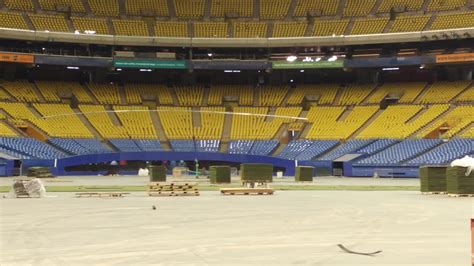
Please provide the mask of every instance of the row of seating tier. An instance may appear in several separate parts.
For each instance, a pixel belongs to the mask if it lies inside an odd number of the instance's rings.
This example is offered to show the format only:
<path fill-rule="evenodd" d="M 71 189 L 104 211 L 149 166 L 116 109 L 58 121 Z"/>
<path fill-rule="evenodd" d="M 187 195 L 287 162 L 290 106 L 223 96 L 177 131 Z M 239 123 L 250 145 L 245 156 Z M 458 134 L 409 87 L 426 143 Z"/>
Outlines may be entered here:
<path fill-rule="evenodd" d="M 109 139 L 110 143 L 119 151 L 126 152 L 138 152 L 142 151 L 135 141 L 131 139 Z"/>
<path fill-rule="evenodd" d="M 44 31 L 70 32 L 77 30 L 81 32 L 87 31 L 94 31 L 98 34 L 112 34 L 130 36 L 189 37 L 188 22 L 180 21 L 157 21 L 152 25 L 155 29 L 150 32 L 147 21 L 140 19 L 110 19 L 113 29 L 108 27 L 108 19 L 74 16 L 70 18 L 73 27 L 70 31 L 67 20 L 63 15 L 28 14 L 33 26 L 33 30 Z M 250 21 L 225 22 L 221 21 L 193 21 L 192 26 L 195 38 L 228 38 L 228 26 L 232 27 L 233 37 L 238 38 L 290 37 L 300 37 L 305 36 L 306 29 L 309 24 L 305 21 L 280 21 L 276 22 Z M 429 30 L 474 27 L 474 12 L 446 14 L 438 14 Z M 323 36 L 342 35 L 346 32 L 350 19 L 316 19 L 310 32 L 309 36 Z M 388 32 L 410 32 L 424 30 L 432 15 L 401 15 L 396 18 L 392 26 L 388 27 Z M 388 23 L 389 17 L 377 17 L 362 19 L 354 19 L 352 28 L 348 34 L 353 35 L 383 33 Z M 8 28 L 29 29 L 28 25 L 21 14 L 0 12 L 0 26 Z M 269 23 L 273 23 L 273 29 L 271 33 L 267 34 Z"/>
<path fill-rule="evenodd" d="M 455 102 L 474 102 L 474 86 L 471 85 L 470 87 L 463 92 L 457 97 L 455 98 Z"/>
<path fill-rule="evenodd" d="M 96 139 L 81 139 L 59 138 L 49 138 L 48 141 L 53 144 L 53 145 L 74 155 L 89 154 L 106 153 L 111 151 L 99 141 Z"/>
<path fill-rule="evenodd" d="M 63 158 L 69 155 L 45 143 L 32 138 L 18 138 L 4 137 L 0 137 L 0 147 L 2 147 L 1 151 L 11 155 L 15 157 L 15 155 L 19 155 L 23 158 L 51 159 Z"/>
<path fill-rule="evenodd" d="M 91 9 L 93 13 L 94 14 L 98 16 L 118 16 L 119 14 L 119 5 L 117 0 L 88 0 Z"/>
<path fill-rule="evenodd" d="M 293 140 L 287 144 L 283 150 L 276 156 L 278 157 L 293 160 L 311 160 L 317 157 L 326 152 L 332 148 L 337 145 L 338 141 L 334 140 Z"/>
<path fill-rule="evenodd" d="M 153 99 L 158 100 L 159 104 L 164 105 L 173 105 L 173 100 L 172 95 L 170 90 L 167 86 L 163 85 L 153 84 L 138 84 L 129 83 L 124 84 L 125 94 L 126 99 L 129 104 L 139 104 L 143 103 L 143 99 Z"/>
<path fill-rule="evenodd" d="M 398 140 L 394 139 L 378 139 L 376 140 L 370 144 L 358 150 L 357 149 L 357 153 L 362 154 L 373 154 L 378 152 L 382 150 L 399 142 Z"/>
<path fill-rule="evenodd" d="M 126 139 L 130 137 L 126 130 L 126 128 L 120 125 L 117 125 L 113 123 L 110 116 L 116 114 L 109 114 L 105 107 L 101 105 L 83 105 L 79 105 L 79 109 L 84 115 L 91 124 L 97 131 L 102 137 L 109 139 L 111 138 Z"/>
<path fill-rule="evenodd" d="M 377 1 L 378 0 L 366 0 L 362 1 L 358 0 L 346 0 L 346 3 L 343 10 L 343 15 L 346 16 L 367 16 L 372 10 Z"/>
<path fill-rule="evenodd" d="M 413 134 L 418 130 L 432 121 L 448 110 L 449 106 L 450 105 L 445 104 L 441 105 L 435 105 L 427 107 L 420 105 L 406 105 L 390 106 L 386 109 L 371 123 L 355 137 L 359 139 L 384 138 L 393 138 L 398 139 L 405 138 Z"/>
<path fill-rule="evenodd" d="M 8 12 L 0 12 L 0 27 L 5 28 L 11 28 L 28 30 L 29 29 L 28 25 L 21 14 Z"/>
<path fill-rule="evenodd" d="M 107 84 L 91 83 L 86 86 L 88 86 L 90 90 L 101 104 L 121 104 L 120 93 L 118 85 L 114 83 Z"/>
<path fill-rule="evenodd" d="M 453 139 L 407 162 L 406 165 L 414 165 L 418 166 L 423 165 L 444 165 L 448 164 L 455 159 L 460 158 L 465 155 L 474 153 L 474 139 Z"/>
<path fill-rule="evenodd" d="M 372 140 L 349 140 L 334 149 L 321 157 L 318 158 L 318 160 L 326 160 L 331 161 L 336 159 L 344 155 L 352 153 L 357 153 L 357 149 L 358 150 L 368 145 L 374 141 Z"/>
<path fill-rule="evenodd" d="M 231 133 L 231 139 L 252 139 L 259 140 L 272 139 L 278 129 L 274 123 L 265 122 L 268 112 L 268 108 L 264 107 L 235 107 L 233 111 Z"/>
<path fill-rule="evenodd" d="M 5 5 L 5 6 L 9 8 L 10 9 L 15 10 L 34 11 L 34 9 L 35 9 L 32 1 L 30 0 L 5 0 L 3 1 Z"/>
<path fill-rule="evenodd" d="M 465 106 L 458 106 L 448 111 L 445 115 L 440 117 L 427 127 L 417 133 L 416 137 L 422 138 L 439 129 L 443 128 L 448 130 L 443 134 L 443 138 L 449 138 L 453 136 L 463 129 L 471 125 L 474 120 L 474 106 L 470 105 Z M 474 137 L 471 133 L 471 135 L 467 134 L 462 137 Z"/>
<path fill-rule="evenodd" d="M 275 149 L 279 142 L 275 140 L 236 140 L 230 142 L 228 152 L 231 154 L 241 154 L 262 155 L 270 155 Z"/>
<path fill-rule="evenodd" d="M 194 127 L 193 132 L 193 136 L 197 139 L 220 139 L 222 136 L 222 131 L 224 126 L 225 108 L 223 107 L 203 107 L 200 109 L 201 113 L 196 115 L 200 115 L 201 119 L 201 123 L 200 127 Z"/>
<path fill-rule="evenodd" d="M 262 106 L 279 106 L 282 102 L 288 92 L 288 87 L 283 85 L 281 86 L 265 86 L 259 87 L 258 93 L 259 91 L 259 105 Z"/>
<path fill-rule="evenodd" d="M 341 93 L 339 99 L 335 104 L 340 105 L 356 105 L 361 103 L 372 91 L 374 87 L 373 85 L 365 84 L 348 84 L 345 88 L 341 89 Z"/>
<path fill-rule="evenodd" d="M 203 0 L 185 0 L 187 1 L 179 0 L 173 0 L 175 8 L 176 15 L 178 18 L 187 19 L 198 19 L 203 17 L 204 15 L 204 11 L 205 1 Z"/>
<path fill-rule="evenodd" d="M 190 107 L 158 107 L 157 109 L 160 120 L 166 135 L 170 139 L 192 139 L 193 137 L 192 111 Z"/>
<path fill-rule="evenodd" d="M 71 10 L 69 11 L 75 12 L 84 13 L 85 9 L 82 1 L 72 0 L 38 0 L 39 3 L 42 10 L 55 11 L 59 8 L 61 7 L 68 8 Z"/>
<path fill-rule="evenodd" d="M 171 148 L 172 146 L 173 151 L 180 152 L 194 152 L 196 151 L 195 142 L 192 140 L 170 140 Z"/>
<path fill-rule="evenodd" d="M 253 105 L 253 87 L 249 85 L 214 85 L 209 89 L 208 104 L 211 105 L 222 105 L 224 97 L 238 97 L 238 101 L 240 105 Z"/>
<path fill-rule="evenodd" d="M 39 101 L 39 97 L 38 95 L 33 88 L 32 84 L 26 81 L 22 80 L 18 80 L 13 82 L 11 81 L 0 81 L 0 87 L 1 87 L 7 92 L 13 96 L 17 101 L 24 102 L 37 102 Z"/>
<path fill-rule="evenodd" d="M 450 101 L 468 87 L 471 81 L 458 81 L 452 82 L 443 81 L 437 82 L 432 84 L 424 93 L 420 98 L 418 102 L 423 104 L 430 103 L 446 103 Z"/>
<path fill-rule="evenodd" d="M 456 9 L 461 7 L 466 6 L 467 0 L 448 0 L 450 1 L 442 0 L 431 0 L 428 6 L 427 10 L 430 11 L 443 11 Z"/>
<path fill-rule="evenodd" d="M 288 99 L 287 104 L 292 105 L 301 105 L 305 97 L 308 96 L 317 97 L 318 101 L 318 104 L 332 104 L 336 96 L 339 86 L 338 84 L 303 84 L 297 86 L 290 95 Z"/>
<path fill-rule="evenodd" d="M 318 106 L 314 107 L 311 107 L 306 117 L 311 126 L 305 137 L 308 139 L 347 139 L 356 131 L 363 126 L 366 121 L 377 112 L 378 108 L 377 106 L 357 106 L 352 109 L 348 109 L 345 107 L 331 107 Z"/>
<path fill-rule="evenodd" d="M 84 103 L 93 103 L 93 100 L 90 95 L 86 92 L 85 88 L 78 83 L 73 82 L 53 81 L 36 81 L 35 83 L 39 90 L 42 94 L 44 98 L 48 102 L 61 102 L 61 96 L 68 97 L 70 96 L 70 94 L 74 95 L 79 102 Z"/>
<path fill-rule="evenodd" d="M 419 95 L 426 85 L 426 83 L 420 82 L 404 82 L 402 83 L 386 83 L 377 88 L 374 92 L 365 102 L 372 104 L 377 104 L 381 102 L 384 98 L 389 96 L 394 97 L 399 97 L 399 103 L 412 103 L 418 95 Z"/>
<path fill-rule="evenodd" d="M 440 144 L 442 141 L 438 139 L 421 139 L 415 140 L 409 139 L 396 144 L 380 152 L 361 160 L 355 163 L 355 165 L 396 165 L 401 163 L 407 160 L 426 152 L 431 149 Z"/>
<path fill-rule="evenodd" d="M 126 13 L 132 15 L 149 15 L 165 17 L 169 16 L 169 10 L 168 5 L 166 0 L 125 0 L 125 5 Z"/>
<path fill-rule="evenodd" d="M 253 14 L 253 0 L 211 0 L 210 15 L 213 17 L 223 17 L 229 14 L 235 14 L 239 17 L 251 17 Z"/>
<path fill-rule="evenodd" d="M 207 139 L 201 140 L 203 139 L 199 140 L 195 140 L 195 145 L 197 153 L 198 152 L 218 152 L 219 150 L 220 140 L 218 139 L 210 139 L 212 140 Z"/>
<path fill-rule="evenodd" d="M 180 105 L 194 106 L 198 106 L 201 105 L 203 99 L 204 93 L 204 87 L 200 86 L 176 86 L 175 88 L 175 92 L 178 99 Z"/>
<path fill-rule="evenodd" d="M 13 130 L 13 129 L 8 126 L 2 121 L 0 121 L 0 136 L 7 137 L 15 137 L 19 135 Z"/>
<path fill-rule="evenodd" d="M 381 0 L 380 6 L 379 7 L 377 11 L 379 13 L 386 13 L 390 12 L 393 8 L 401 8 L 407 11 L 416 11 L 420 10 L 424 2 L 424 0 Z"/>
<path fill-rule="evenodd" d="M 283 19 L 288 13 L 291 2 L 291 0 L 260 0 L 260 18 L 265 19 Z"/>
<path fill-rule="evenodd" d="M 151 118 L 150 111 L 147 106 L 114 106 L 113 108 L 116 113 L 117 117 L 119 118 L 121 123 L 128 133 L 131 139 L 156 139 L 157 135 Z"/>

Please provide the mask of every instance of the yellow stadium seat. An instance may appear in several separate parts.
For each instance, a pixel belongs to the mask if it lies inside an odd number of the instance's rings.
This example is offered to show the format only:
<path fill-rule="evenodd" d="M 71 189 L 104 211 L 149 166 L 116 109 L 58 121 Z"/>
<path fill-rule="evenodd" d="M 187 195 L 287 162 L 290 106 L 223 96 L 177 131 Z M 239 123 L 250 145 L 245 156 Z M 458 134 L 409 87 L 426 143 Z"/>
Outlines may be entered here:
<path fill-rule="evenodd" d="M 158 138 L 151 118 L 150 111 L 147 107 L 143 106 L 115 106 L 112 108 L 116 111 L 122 111 L 126 110 L 131 112 L 117 112 L 116 114 L 129 136 L 133 139 L 154 139 Z"/>
<path fill-rule="evenodd" d="M 264 22 L 234 22 L 233 25 L 233 37 L 238 38 L 262 38 L 266 37 L 267 29 L 267 24 Z"/>
<path fill-rule="evenodd" d="M 115 31 L 116 35 L 133 36 L 149 36 L 148 29 L 146 22 L 142 20 L 135 20 L 117 19 L 113 19 L 112 21 Z"/>
<path fill-rule="evenodd" d="M 284 85 L 280 85 L 282 86 L 265 86 L 259 87 L 259 105 L 262 106 L 279 106 L 288 92 L 288 87 Z"/>
<path fill-rule="evenodd" d="M 100 34 L 109 35 L 110 33 L 108 28 L 107 21 L 103 19 L 94 18 L 80 17 L 71 17 L 71 21 L 72 21 L 74 26 L 74 30 L 79 30 L 80 32 L 89 31 L 94 31 L 97 33 L 95 34 Z"/>
<path fill-rule="evenodd" d="M 151 13 L 157 16 L 165 17 L 169 17 L 168 5 L 166 0 L 125 0 L 126 13 L 132 15 L 142 15 L 147 13 Z"/>
<path fill-rule="evenodd" d="M 420 10 L 424 2 L 424 0 L 382 0 L 377 12 L 381 13 L 385 13 L 390 12 L 391 9 L 395 7 L 406 8 L 407 11 L 416 11 Z"/>
<path fill-rule="evenodd" d="M 170 139 L 193 139 L 193 134 L 192 113 L 190 107 L 158 107 L 157 110 L 160 120 L 166 135 Z"/>
<path fill-rule="evenodd" d="M 32 11 L 34 10 L 34 6 L 32 0 L 4 0 L 4 5 L 10 9 L 17 10 Z"/>
<path fill-rule="evenodd" d="M 90 6 L 92 11 L 95 15 L 102 16 L 118 16 L 119 14 L 119 7 L 118 0 L 88 0 Z"/>
<path fill-rule="evenodd" d="M 193 134 L 196 139 L 221 139 L 222 135 L 222 131 L 224 126 L 224 122 L 225 114 L 222 112 L 226 112 L 224 107 L 203 107 L 199 110 L 203 112 L 200 113 L 201 119 L 201 127 L 194 126 L 193 130 Z"/>
<path fill-rule="evenodd" d="M 452 10 L 460 8 L 467 5 L 466 4 L 467 0 L 448 0 L 450 1 L 444 0 L 431 0 L 428 6 L 427 10 L 430 11 L 441 11 Z"/>
<path fill-rule="evenodd" d="M 204 88 L 201 86 L 178 86 L 175 88 L 175 92 L 177 96 L 180 105 L 191 106 L 200 106 L 202 102 L 204 93 Z"/>
<path fill-rule="evenodd" d="M 441 13 L 437 14 L 435 19 L 433 23 L 430 28 L 432 30 L 452 29 L 457 28 L 461 28 L 474 27 L 474 12 L 469 12 L 465 13 L 459 13 L 443 14 Z"/>
<path fill-rule="evenodd" d="M 188 30 L 187 23 L 185 22 L 181 22 L 167 21 L 165 22 L 156 22 L 155 27 L 155 34 L 156 36 L 165 37 L 188 37 Z"/>
<path fill-rule="evenodd" d="M 470 85 L 472 86 L 467 89 L 457 97 L 455 98 L 455 102 L 474 102 L 474 86 Z"/>
<path fill-rule="evenodd" d="M 431 85 L 424 93 L 419 100 L 419 103 L 446 103 L 450 101 L 455 97 L 461 93 L 470 83 L 470 81 L 457 81 L 453 82 L 437 82 Z"/>
<path fill-rule="evenodd" d="M 125 95 L 128 103 L 131 104 L 142 104 L 142 96 L 151 96 L 158 100 L 161 105 L 173 105 L 173 99 L 169 88 L 164 85 L 152 84 L 124 84 L 125 91 Z"/>
<path fill-rule="evenodd" d="M 462 138 L 474 138 L 474 125 L 471 125 L 470 127 L 459 135 L 458 136 Z"/>
<path fill-rule="evenodd" d="M 23 29 L 28 30 L 29 28 L 22 15 L 20 14 L 9 12 L 8 13 L 0 12 L 0 27 L 5 28 Z"/>
<path fill-rule="evenodd" d="M 239 105 L 253 105 L 253 90 L 252 86 L 246 85 L 214 85 L 209 89 L 208 104 L 211 105 L 222 105 L 222 100 L 224 96 L 231 96 L 238 97 Z"/>
<path fill-rule="evenodd" d="M 228 13 L 234 13 L 241 17 L 251 17 L 253 14 L 253 0 L 211 0 L 211 8 L 210 13 L 212 17 L 224 17 Z"/>
<path fill-rule="evenodd" d="M 179 18 L 188 19 L 198 19 L 203 17 L 204 15 L 204 0 L 173 0 L 176 12 L 176 16 Z"/>
<path fill-rule="evenodd" d="M 217 37 L 223 38 L 227 37 L 227 23 L 225 22 L 195 22 L 194 25 L 194 37 L 208 38 Z"/>
<path fill-rule="evenodd" d="M 396 18 L 393 24 L 390 29 L 390 32 L 416 32 L 421 31 L 423 30 L 430 19 L 430 15 L 425 15 L 423 16 L 400 16 Z"/>
<path fill-rule="evenodd" d="M 368 19 L 359 19 L 355 20 L 351 31 L 351 35 L 370 34 L 383 33 L 384 29 L 388 22 L 388 18 L 372 18 Z"/>
<path fill-rule="evenodd" d="M 36 93 L 31 84 L 26 81 L 22 80 L 17 81 L 13 82 L 7 81 L 0 81 L 0 86 L 2 87 L 9 93 L 17 100 L 21 102 L 37 102 L 39 101 L 39 97 Z"/>
<path fill-rule="evenodd" d="M 5 137 L 15 137 L 19 135 L 12 129 L 8 126 L 2 121 L 0 121 L 0 136 Z"/>
<path fill-rule="evenodd" d="M 377 1 L 378 0 L 366 0 L 362 1 L 358 0 L 346 0 L 346 3 L 343 11 L 343 15 L 346 16 L 366 16 L 370 13 L 374 6 Z"/>
<path fill-rule="evenodd" d="M 275 22 L 273 26 L 273 32 L 272 37 L 303 37 L 305 34 L 307 26 L 307 22 Z"/>
<path fill-rule="evenodd" d="M 115 84 L 103 84 L 91 83 L 86 86 L 88 86 L 90 90 L 101 104 L 119 104 L 121 103 L 120 98 L 120 94 L 118 86 Z"/>
<path fill-rule="evenodd" d="M 311 107 L 306 117 L 311 126 L 305 137 L 307 139 L 348 139 L 356 131 L 378 110 L 378 106 L 357 106 L 350 110 L 346 109 L 346 107 L 322 106 Z M 345 112 L 349 112 L 347 116 L 341 120 L 340 117 Z"/>
<path fill-rule="evenodd" d="M 292 0 L 260 0 L 260 18 L 263 19 L 281 19 L 285 17 L 288 13 L 291 1 Z"/>
<path fill-rule="evenodd" d="M 349 23 L 349 20 L 345 19 L 343 20 L 315 20 L 314 22 L 314 26 L 312 34 L 314 36 L 324 36 L 339 35 L 343 35 Z"/>
<path fill-rule="evenodd" d="M 93 100 L 82 86 L 78 83 L 73 82 L 51 81 L 37 81 L 36 84 L 39 90 L 43 95 L 43 96 L 47 102 L 61 102 L 60 94 L 67 95 L 71 92 L 80 103 L 93 103 Z"/>
<path fill-rule="evenodd" d="M 441 137 L 445 138 L 449 138 L 455 135 L 464 128 L 469 127 L 467 126 L 472 125 L 472 121 L 474 121 L 474 106 L 458 106 L 453 109 L 449 110 L 446 114 L 441 117 L 427 127 L 420 131 L 417 135 L 417 137 L 421 138 L 425 137 L 437 129 L 441 127 L 448 128 L 448 131 L 444 133 Z M 473 131 L 469 131 L 465 134 L 469 135 Z M 472 137 L 472 135 L 469 136 Z"/>
<path fill-rule="evenodd" d="M 305 85 L 298 85 L 288 99 L 287 104 L 292 105 L 298 105 L 302 104 L 305 96 L 313 96 L 318 97 L 318 104 L 332 104 L 336 96 L 339 86 L 338 84 L 307 84 Z"/>
<path fill-rule="evenodd" d="M 29 16 L 33 24 L 33 25 L 37 31 L 43 31 L 64 32 L 68 32 L 70 31 L 66 22 L 65 18 L 62 16 L 45 15 L 33 14 L 29 14 Z"/>
<path fill-rule="evenodd" d="M 400 139 L 407 138 L 421 128 L 437 118 L 449 108 L 449 105 L 444 104 L 442 105 L 434 105 L 429 107 L 425 107 L 421 105 L 393 105 L 389 106 L 370 124 L 355 137 L 361 139 L 386 138 L 393 138 Z"/>
<path fill-rule="evenodd" d="M 77 12 L 84 13 L 85 11 L 82 1 L 74 0 L 39 0 L 40 5 L 43 10 L 47 10 L 56 11 L 58 6 L 59 7 L 66 7 L 70 8 L 72 12 Z"/>
<path fill-rule="evenodd" d="M 322 15 L 336 15 L 336 13 L 339 2 L 338 0 L 320 0 L 316 1 L 312 0 L 296 0 L 296 5 L 294 13 L 294 16 L 299 17 L 304 17 L 308 15 L 308 12 L 318 12 Z"/>
<path fill-rule="evenodd" d="M 376 91 L 367 99 L 366 103 L 376 104 L 380 103 L 386 96 L 390 96 L 399 97 L 399 103 L 412 103 L 418 95 L 419 95 L 426 85 L 426 83 L 420 82 L 406 82 L 402 83 L 386 83 L 376 89 Z"/>
<path fill-rule="evenodd" d="M 363 84 L 349 84 L 346 88 L 342 89 L 342 91 L 338 101 L 336 104 L 341 105 L 355 105 L 361 103 L 372 91 L 374 87 L 373 85 Z"/>
<path fill-rule="evenodd" d="M 35 103 L 32 107 L 38 112 L 40 116 L 37 115 L 23 103 L 9 103 L 1 102 L 0 107 L 15 120 L 21 120 L 29 122 L 43 131 L 49 136 L 53 137 L 82 138 L 89 138 L 93 137 L 92 133 L 87 129 L 74 112 L 67 104 L 41 104 Z M 47 118 L 43 118 L 44 115 Z M 53 117 L 48 117 L 49 116 L 55 116 Z"/>
<path fill-rule="evenodd" d="M 102 137 L 107 138 L 121 138 L 126 139 L 131 137 L 127 132 L 126 127 L 119 125 L 113 123 L 109 114 L 107 113 L 105 108 L 101 105 L 79 105 L 79 109 L 84 115 L 90 123 L 97 131 Z"/>

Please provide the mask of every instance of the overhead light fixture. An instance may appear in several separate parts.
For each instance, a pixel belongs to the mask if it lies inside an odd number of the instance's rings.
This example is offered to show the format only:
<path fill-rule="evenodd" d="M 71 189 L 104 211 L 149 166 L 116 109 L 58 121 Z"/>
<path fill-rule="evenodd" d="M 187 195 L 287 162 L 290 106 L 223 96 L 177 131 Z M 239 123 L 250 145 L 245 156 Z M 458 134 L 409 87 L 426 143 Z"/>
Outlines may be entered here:
<path fill-rule="evenodd" d="M 383 71 L 395 71 L 399 70 L 399 67 L 389 67 L 385 68 L 382 68 Z"/>
<path fill-rule="evenodd" d="M 84 33 L 86 34 L 90 34 L 91 35 L 96 34 L 96 31 L 92 30 L 85 30 Z"/>
<path fill-rule="evenodd" d="M 140 72 L 150 72 L 153 70 L 151 69 L 139 69 Z"/>
<path fill-rule="evenodd" d="M 116 71 L 122 71 L 122 69 L 121 68 L 117 68 Z"/>
<path fill-rule="evenodd" d="M 74 33 L 74 34 L 78 35 L 76 34 L 80 34 L 80 31 L 79 30 L 75 30 Z"/>
<path fill-rule="evenodd" d="M 242 71 L 240 70 L 224 70 L 225 73 L 239 73 Z"/>
<path fill-rule="evenodd" d="M 419 69 L 424 69 L 425 67 L 425 65 L 423 64 L 421 65 L 420 65 Z"/>
<path fill-rule="evenodd" d="M 72 70 L 78 70 L 79 68 L 80 67 L 68 66 L 65 68 Z"/>
<path fill-rule="evenodd" d="M 318 57 L 314 59 L 315 62 L 319 62 L 321 59 L 321 57 Z"/>
<path fill-rule="evenodd" d="M 306 56 L 308 57 L 306 57 L 301 61 L 306 62 L 313 62 L 314 60 L 310 57 Z"/>
<path fill-rule="evenodd" d="M 293 62 L 296 61 L 297 57 L 298 56 L 291 55 L 289 56 L 285 59 L 289 62 Z"/>
<path fill-rule="evenodd" d="M 306 71 L 303 69 L 299 71 L 302 73 L 304 73 Z"/>
<path fill-rule="evenodd" d="M 334 55 L 327 60 L 329 62 L 333 62 L 337 60 L 338 59 L 337 56 Z"/>
<path fill-rule="evenodd" d="M 213 53 L 211 52 L 209 52 L 207 53 L 208 57 L 212 57 L 213 55 Z"/>

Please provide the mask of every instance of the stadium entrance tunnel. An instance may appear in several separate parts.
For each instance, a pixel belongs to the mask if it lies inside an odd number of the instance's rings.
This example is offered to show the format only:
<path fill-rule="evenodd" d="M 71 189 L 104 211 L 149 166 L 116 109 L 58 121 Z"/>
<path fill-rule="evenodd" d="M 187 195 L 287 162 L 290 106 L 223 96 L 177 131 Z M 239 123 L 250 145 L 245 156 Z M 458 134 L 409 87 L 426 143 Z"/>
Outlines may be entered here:
<path fill-rule="evenodd" d="M 286 175 L 294 176 L 295 165 L 294 161 L 274 157 L 253 155 L 203 152 L 125 152 L 121 153 L 114 153 L 98 154 L 80 155 L 59 159 L 55 162 L 45 163 L 54 168 L 55 175 L 87 175 L 106 174 L 115 171 L 120 174 L 137 174 L 139 168 L 145 168 L 147 163 L 160 165 L 165 164 L 174 167 L 170 164 L 181 162 L 192 171 L 196 171 L 195 162 L 196 158 L 199 162 L 199 168 L 207 168 L 212 165 L 226 165 L 239 168 L 240 163 L 268 163 L 274 166 L 274 172 L 281 171 Z M 35 162 L 31 162 L 26 165 L 30 165 Z M 117 162 L 112 165 L 111 162 Z"/>

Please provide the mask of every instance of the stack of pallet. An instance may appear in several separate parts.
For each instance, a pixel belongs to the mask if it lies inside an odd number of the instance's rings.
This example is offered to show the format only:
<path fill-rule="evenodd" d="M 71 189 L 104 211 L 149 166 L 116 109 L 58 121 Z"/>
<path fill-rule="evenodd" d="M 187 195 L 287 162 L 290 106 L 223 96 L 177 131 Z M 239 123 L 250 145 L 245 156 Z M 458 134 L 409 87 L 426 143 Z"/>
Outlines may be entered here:
<path fill-rule="evenodd" d="M 420 170 L 420 189 L 423 194 L 446 194 L 446 166 L 421 166 L 419 172 Z"/>
<path fill-rule="evenodd" d="M 447 172 L 447 189 L 448 195 L 453 196 L 474 196 L 474 171 L 471 171 L 469 175 L 466 175 L 468 168 L 466 167 L 454 166 L 456 167 L 448 167 Z"/>
<path fill-rule="evenodd" d="M 199 191 L 197 183 L 149 183 L 147 191 L 149 196 L 199 196 Z"/>
<path fill-rule="evenodd" d="M 29 169 L 28 167 L 27 175 L 28 177 L 45 178 L 53 177 L 49 168 L 50 167 L 30 167 Z"/>

